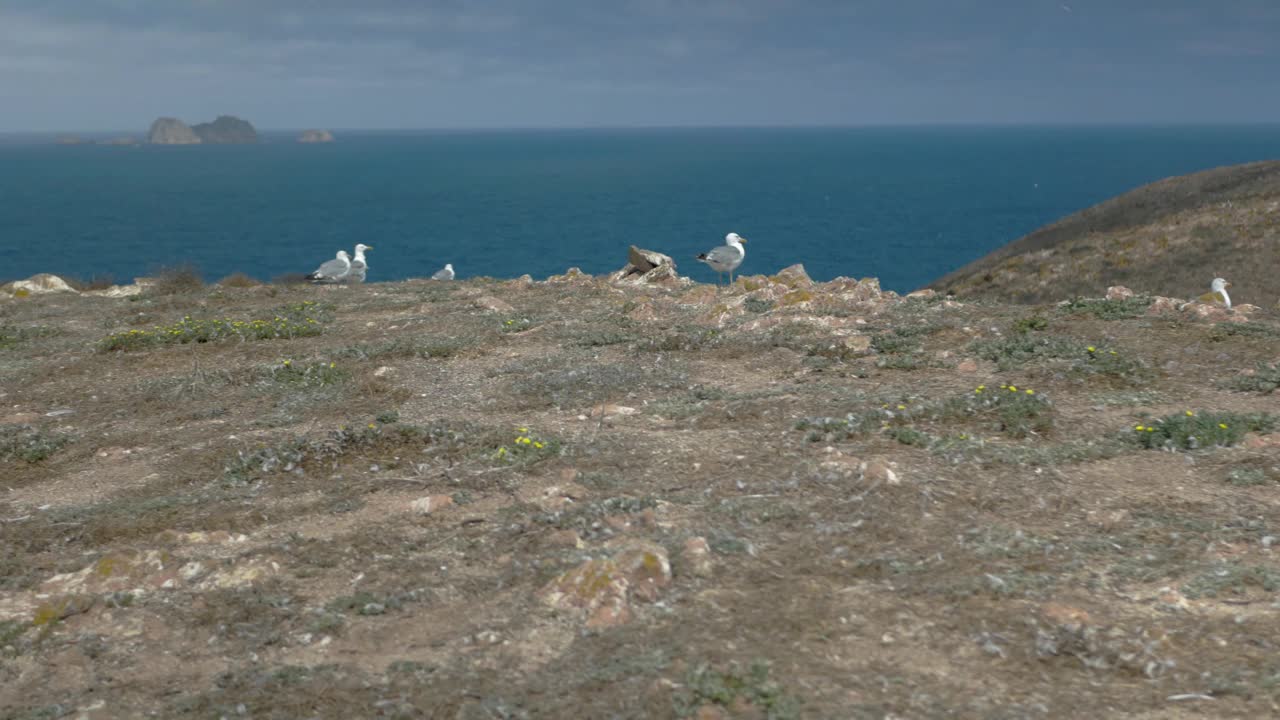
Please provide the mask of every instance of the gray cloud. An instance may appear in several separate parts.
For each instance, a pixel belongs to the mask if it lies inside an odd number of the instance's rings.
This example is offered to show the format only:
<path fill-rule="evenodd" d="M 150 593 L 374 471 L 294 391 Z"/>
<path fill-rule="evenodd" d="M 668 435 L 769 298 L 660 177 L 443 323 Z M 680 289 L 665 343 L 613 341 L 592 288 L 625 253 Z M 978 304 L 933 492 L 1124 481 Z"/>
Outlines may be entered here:
<path fill-rule="evenodd" d="M 243 114 L 263 126 L 381 127 L 680 124 L 1142 120 L 1144 113 L 1200 91 L 1220 97 L 1225 85 L 1249 95 L 1252 117 L 1221 116 L 1232 120 L 1280 119 L 1280 99 L 1256 99 L 1270 81 L 1256 60 L 1280 44 L 1280 10 L 1264 0 L 1225 0 L 1211 7 L 1191 0 L 1125 3 L 1075 2 L 1066 14 L 1056 0 L 704 0 L 619 0 L 615 2 L 511 0 L 423 2 L 372 0 L 357 4 L 335 0 L 193 0 L 178 3 L 155 0 L 13 0 L 0 7 L 0 129 L 139 127 L 160 113 L 201 119 L 223 111 Z"/>

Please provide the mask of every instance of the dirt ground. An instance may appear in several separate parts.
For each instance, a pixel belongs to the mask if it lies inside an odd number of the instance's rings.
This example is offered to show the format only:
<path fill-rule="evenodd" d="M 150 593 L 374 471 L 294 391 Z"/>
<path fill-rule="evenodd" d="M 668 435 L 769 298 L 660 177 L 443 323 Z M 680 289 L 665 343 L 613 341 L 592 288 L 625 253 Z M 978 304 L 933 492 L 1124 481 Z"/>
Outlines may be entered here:
<path fill-rule="evenodd" d="M 299 286 L 165 287 L 126 299 L 57 294 L 0 299 L 0 713 L 3 718 L 1068 718 L 1266 717 L 1280 713 L 1280 499 L 1280 323 L 1272 310 L 1229 312 L 1138 297 L 1022 306 L 882 294 L 874 281 L 814 284 L 795 271 L 741 279 L 733 286 L 631 284 L 569 274 L 544 281 L 399 282 L 344 288 Z"/>

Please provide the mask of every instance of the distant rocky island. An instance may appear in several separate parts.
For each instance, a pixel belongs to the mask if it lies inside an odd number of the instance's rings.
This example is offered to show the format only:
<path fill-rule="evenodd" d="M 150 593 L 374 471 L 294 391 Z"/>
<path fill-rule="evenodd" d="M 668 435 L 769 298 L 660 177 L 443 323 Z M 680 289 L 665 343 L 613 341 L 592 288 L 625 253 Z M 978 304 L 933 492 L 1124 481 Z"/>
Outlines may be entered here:
<path fill-rule="evenodd" d="M 298 139 L 298 143 L 333 143 L 335 139 L 331 132 L 327 130 L 315 129 L 309 129 L 302 132 Z"/>
<path fill-rule="evenodd" d="M 232 116 L 225 115 L 217 117 L 212 123 L 202 123 L 191 126 L 176 118 L 162 117 L 153 122 L 147 136 L 148 144 L 173 145 L 206 144 L 250 144 L 258 142 L 258 135 L 252 124 L 245 120 Z"/>

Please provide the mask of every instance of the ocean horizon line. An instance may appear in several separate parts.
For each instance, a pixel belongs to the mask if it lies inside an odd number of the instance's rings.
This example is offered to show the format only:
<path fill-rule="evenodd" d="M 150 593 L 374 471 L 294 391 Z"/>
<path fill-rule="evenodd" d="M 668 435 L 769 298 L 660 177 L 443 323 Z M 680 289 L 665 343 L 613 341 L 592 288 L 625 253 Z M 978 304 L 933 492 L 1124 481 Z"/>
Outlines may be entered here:
<path fill-rule="evenodd" d="M 1267 121 L 1163 122 L 1139 121 L 1107 122 L 955 122 L 806 124 L 710 124 L 556 125 L 376 127 L 345 127 L 320 123 L 296 126 L 258 126 L 258 132 L 272 134 L 296 133 L 311 129 L 321 128 L 336 133 L 405 135 L 420 134 L 481 134 L 559 132 L 705 131 L 833 130 L 968 129 L 1041 129 L 1062 130 L 1085 129 L 1186 129 L 1209 128 L 1267 128 L 1280 127 L 1280 119 Z M 143 126 L 130 129 L 115 128 L 97 129 L 26 129 L 0 130 L 0 137 L 53 137 L 75 135 L 100 135 L 115 136 L 146 132 Z"/>

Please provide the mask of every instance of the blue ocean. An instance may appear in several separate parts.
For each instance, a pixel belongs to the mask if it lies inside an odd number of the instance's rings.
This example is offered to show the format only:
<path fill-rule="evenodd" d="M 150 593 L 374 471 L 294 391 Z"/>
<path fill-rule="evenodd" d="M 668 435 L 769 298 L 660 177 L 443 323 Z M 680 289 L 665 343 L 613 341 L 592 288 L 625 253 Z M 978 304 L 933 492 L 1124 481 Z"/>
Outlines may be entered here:
<path fill-rule="evenodd" d="M 575 266 L 594 274 L 622 267 L 629 243 L 671 254 L 682 272 L 709 283 L 716 275 L 693 258 L 734 231 L 748 239 L 744 273 L 768 273 L 801 262 L 814 278 L 878 276 L 890 290 L 911 290 L 1040 226 L 1144 183 L 1215 166 L 1280 157 L 1280 126 L 1189 127 L 942 127 L 815 129 L 671 129 L 524 131 L 339 132 L 333 145 L 298 145 L 291 134 L 266 134 L 257 146 L 122 147 L 54 145 L 51 138 L 0 137 L 0 281 L 48 271 L 87 279 L 107 274 L 122 282 L 165 266 L 194 264 L 210 281 L 239 270 L 261 279 L 311 270 L 342 248 L 369 244 L 370 281 L 426 276 L 449 261 L 460 276 L 543 277 Z"/>

